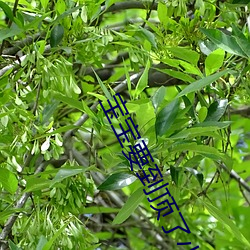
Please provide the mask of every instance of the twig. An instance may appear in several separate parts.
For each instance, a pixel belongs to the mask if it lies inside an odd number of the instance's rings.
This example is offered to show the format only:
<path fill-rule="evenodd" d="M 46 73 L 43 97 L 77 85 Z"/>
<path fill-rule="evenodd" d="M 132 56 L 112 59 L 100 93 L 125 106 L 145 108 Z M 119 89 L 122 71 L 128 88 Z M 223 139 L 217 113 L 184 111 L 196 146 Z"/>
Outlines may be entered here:
<path fill-rule="evenodd" d="M 0 235 L 0 242 L 6 238 L 9 234 L 10 233 L 13 226 L 18 216 L 16 213 L 9 217 L 9 218 L 5 224 Z M 31 194 L 31 192 L 27 192 L 26 194 L 25 192 L 17 202 L 14 208 L 17 209 L 18 209 L 22 208 L 25 204 L 27 200 Z M 44 171 L 44 170 L 48 164 L 48 162 L 44 162 L 36 169 L 35 174 L 37 174 Z"/>
<path fill-rule="evenodd" d="M 250 192 L 250 187 L 237 173 L 233 170 L 230 171 L 224 164 L 225 163 L 220 163 L 222 164 L 218 164 L 220 168 L 224 169 L 230 176 L 232 178 L 236 180 L 239 184 L 240 185 L 246 190 L 249 192 Z"/>

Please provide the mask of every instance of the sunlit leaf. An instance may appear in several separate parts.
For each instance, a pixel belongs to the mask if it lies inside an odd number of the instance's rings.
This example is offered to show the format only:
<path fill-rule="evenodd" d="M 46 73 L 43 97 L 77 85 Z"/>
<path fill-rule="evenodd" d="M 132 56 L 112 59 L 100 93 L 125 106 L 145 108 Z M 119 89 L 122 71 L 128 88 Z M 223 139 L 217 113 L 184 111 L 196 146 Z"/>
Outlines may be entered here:
<path fill-rule="evenodd" d="M 145 196 L 143 192 L 143 188 L 145 187 L 141 187 L 137 189 L 128 199 L 115 218 L 112 223 L 113 224 L 120 224 L 124 222 L 135 210 L 141 202 Z"/>
<path fill-rule="evenodd" d="M 115 190 L 120 189 L 133 183 L 136 179 L 137 178 L 133 175 L 128 173 L 120 172 L 121 173 L 117 173 L 113 174 L 106 179 L 98 188 L 100 190 Z"/>

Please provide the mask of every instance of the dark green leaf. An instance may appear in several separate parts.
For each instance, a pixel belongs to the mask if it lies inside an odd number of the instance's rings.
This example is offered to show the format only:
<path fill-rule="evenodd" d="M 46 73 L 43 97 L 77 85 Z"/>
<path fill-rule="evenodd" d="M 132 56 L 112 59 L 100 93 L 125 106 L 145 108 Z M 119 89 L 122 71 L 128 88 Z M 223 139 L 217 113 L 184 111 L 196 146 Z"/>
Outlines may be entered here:
<path fill-rule="evenodd" d="M 144 187 L 140 187 L 130 196 L 125 204 L 121 209 L 117 215 L 112 223 L 113 224 L 120 224 L 124 222 L 134 211 L 138 206 L 145 196 L 143 192 Z"/>
<path fill-rule="evenodd" d="M 98 188 L 100 190 L 117 190 L 129 185 L 135 181 L 136 179 L 137 178 L 133 175 L 128 173 L 120 172 L 121 173 L 117 173 L 113 174 L 106 179 Z"/>
<path fill-rule="evenodd" d="M 5 189 L 12 194 L 14 194 L 16 191 L 18 187 L 18 181 L 16 177 L 12 172 L 7 169 L 3 168 L 0 168 L 0 182 L 4 188 Z"/>
<path fill-rule="evenodd" d="M 245 5 L 249 4 L 250 1 L 248 0 L 233 0 L 232 3 L 233 4 L 241 4 Z"/>
<path fill-rule="evenodd" d="M 177 186 L 178 186 L 179 174 L 181 170 L 180 168 L 175 168 L 177 167 L 170 166 L 170 174 L 172 179 L 176 185 Z"/>
<path fill-rule="evenodd" d="M 157 136 L 161 136 L 167 132 L 167 131 L 171 126 L 174 122 L 178 113 L 179 108 L 179 104 L 178 99 L 176 99 L 174 100 L 164 108 L 162 109 L 156 117 L 155 127 L 156 135 Z"/>
<path fill-rule="evenodd" d="M 216 101 L 210 105 L 208 109 L 208 113 L 206 118 L 204 122 L 211 121 L 219 121 L 221 117 L 222 117 L 226 110 L 228 104 L 228 100 L 226 99 L 221 99 L 223 100 Z"/>
<path fill-rule="evenodd" d="M 64 29 L 62 25 L 60 24 L 59 24 L 55 26 L 54 27 L 51 32 L 50 41 L 50 43 L 51 47 L 56 47 L 61 41 L 63 37 L 64 33 Z"/>
<path fill-rule="evenodd" d="M 6 16 L 12 21 L 14 21 L 14 17 L 13 13 L 11 9 L 7 4 L 2 1 L 0 1 L 0 8 L 2 8 Z"/>

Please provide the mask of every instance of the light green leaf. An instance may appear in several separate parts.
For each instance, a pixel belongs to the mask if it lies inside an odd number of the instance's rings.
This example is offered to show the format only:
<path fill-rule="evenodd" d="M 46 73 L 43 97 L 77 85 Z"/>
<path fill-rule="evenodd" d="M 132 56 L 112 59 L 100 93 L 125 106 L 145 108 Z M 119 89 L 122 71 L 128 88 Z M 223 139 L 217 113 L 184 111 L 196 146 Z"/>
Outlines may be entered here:
<path fill-rule="evenodd" d="M 167 49 L 176 57 L 191 63 L 192 65 L 197 66 L 197 65 L 200 55 L 198 52 L 188 49 L 179 47 L 174 47 Z"/>
<path fill-rule="evenodd" d="M 7 169 L 3 168 L 0 168 L 0 182 L 4 188 L 5 189 L 12 194 L 14 194 L 16 191 L 18 187 L 18 181 L 16 177 L 12 172 Z"/>
<path fill-rule="evenodd" d="M 152 101 L 153 106 L 156 112 L 158 108 L 164 99 L 166 92 L 166 87 L 162 86 L 161 87 L 157 89 L 157 90 L 154 94 L 151 99 Z"/>
<path fill-rule="evenodd" d="M 222 66 L 224 61 L 225 51 L 221 49 L 218 49 L 209 54 L 205 61 L 205 72 L 207 76 L 212 74 L 218 70 L 219 70 L 221 66 Z"/>
<path fill-rule="evenodd" d="M 83 112 L 85 112 L 85 111 L 81 102 L 75 99 L 71 98 L 67 96 L 65 96 L 57 92 L 54 92 L 53 97 L 58 100 L 66 104 L 67 104 L 72 107 Z"/>
<path fill-rule="evenodd" d="M 81 167 L 77 166 L 76 167 L 70 166 L 64 166 L 64 167 L 60 169 L 54 178 L 51 183 L 51 186 L 55 184 L 56 183 L 60 182 L 66 178 L 71 177 L 69 176 L 73 176 L 86 171 L 86 168 Z"/>
<path fill-rule="evenodd" d="M 94 70 L 95 77 L 96 75 L 97 80 L 101 87 L 104 93 L 107 98 L 107 99 L 112 100 L 113 98 L 109 91 L 108 90 L 105 85 L 100 78 L 96 73 Z"/>
<path fill-rule="evenodd" d="M 116 213 L 120 211 L 120 209 L 116 208 L 108 207 L 96 206 L 92 206 L 90 207 L 82 207 L 81 211 L 80 209 L 81 214 L 95 214 L 112 213 Z"/>
<path fill-rule="evenodd" d="M 223 211 L 221 211 L 217 208 L 208 202 L 202 201 L 209 212 L 212 216 L 216 218 L 219 222 L 221 222 L 226 229 L 234 236 L 244 244 L 244 245 L 249 247 L 250 249 L 250 243 L 240 231 L 233 221 L 231 220 L 225 215 Z"/>
<path fill-rule="evenodd" d="M 70 222 L 66 222 L 68 223 L 64 222 L 65 224 L 58 230 L 57 230 L 53 236 L 45 245 L 42 249 L 43 250 L 47 250 L 51 249 L 52 246 L 54 242 L 65 229 L 68 225 L 69 223 Z"/>
<path fill-rule="evenodd" d="M 129 197 L 127 201 L 121 209 L 117 215 L 112 223 L 113 224 L 120 224 L 124 222 L 134 211 L 138 206 L 145 196 L 143 192 L 144 187 L 140 187 Z"/>
<path fill-rule="evenodd" d="M 144 71 L 141 76 L 137 84 L 134 95 L 135 97 L 136 99 L 142 91 L 147 87 L 148 83 L 148 73 L 150 65 L 150 61 L 148 60 L 145 68 Z"/>
<path fill-rule="evenodd" d="M 224 75 L 232 71 L 228 70 L 224 70 L 220 72 L 219 72 L 201 79 L 194 82 L 189 85 L 177 95 L 177 98 L 187 94 L 193 92 L 197 91 L 203 88 L 217 80 Z"/>

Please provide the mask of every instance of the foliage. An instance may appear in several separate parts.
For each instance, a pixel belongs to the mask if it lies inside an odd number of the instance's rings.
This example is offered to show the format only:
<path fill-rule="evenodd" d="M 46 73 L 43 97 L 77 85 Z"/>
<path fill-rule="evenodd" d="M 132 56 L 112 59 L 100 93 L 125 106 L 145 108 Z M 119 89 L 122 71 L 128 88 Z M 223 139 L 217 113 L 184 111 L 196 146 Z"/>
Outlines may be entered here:
<path fill-rule="evenodd" d="M 1 134 L 0 151 L 0 245 L 3 249 L 184 249 L 184 246 L 177 246 L 177 242 L 192 242 L 192 247 L 199 245 L 200 249 L 250 249 L 249 215 L 250 195 L 249 177 L 250 117 L 249 55 L 250 42 L 248 1 L 182 0 L 161 1 L 75 0 L 42 1 L 28 0 L 0 1 L 0 110 L 0 130 Z M 108 108 L 107 98 L 115 106 L 114 93 L 120 93 L 130 114 L 112 120 L 115 130 L 126 125 L 125 118 L 130 116 L 138 128 L 163 176 L 190 229 L 190 235 L 178 229 L 167 235 L 162 231 L 162 227 L 168 230 L 181 224 L 180 216 L 175 212 L 157 220 L 156 212 L 149 206 L 157 202 L 149 203 L 143 192 L 143 186 L 136 174 L 142 171 L 137 167 L 131 169 L 128 161 L 121 152 L 141 141 L 132 138 L 121 147 L 99 103 Z M 163 194 L 161 189 L 156 194 Z"/>

